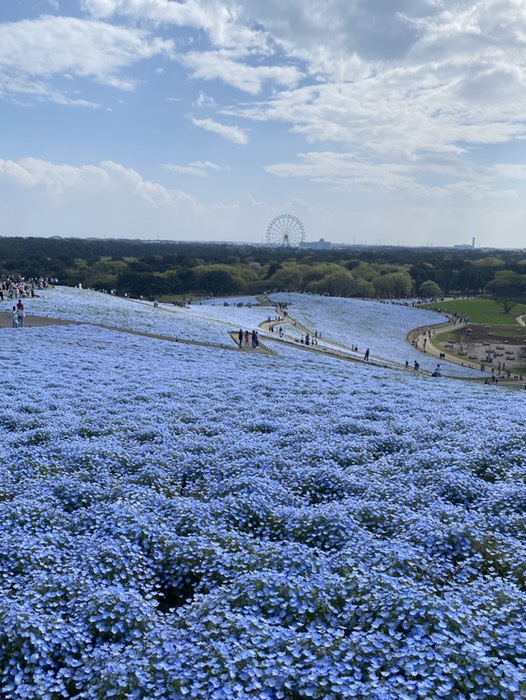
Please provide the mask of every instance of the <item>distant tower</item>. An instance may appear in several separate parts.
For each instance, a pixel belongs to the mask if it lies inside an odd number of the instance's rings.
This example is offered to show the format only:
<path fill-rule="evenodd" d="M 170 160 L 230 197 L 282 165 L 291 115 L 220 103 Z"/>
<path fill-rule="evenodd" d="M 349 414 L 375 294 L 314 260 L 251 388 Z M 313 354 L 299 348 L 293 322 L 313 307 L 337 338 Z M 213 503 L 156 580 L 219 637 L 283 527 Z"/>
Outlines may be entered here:
<path fill-rule="evenodd" d="M 472 247 L 474 250 L 475 246 L 475 237 L 473 237 L 472 240 Z"/>

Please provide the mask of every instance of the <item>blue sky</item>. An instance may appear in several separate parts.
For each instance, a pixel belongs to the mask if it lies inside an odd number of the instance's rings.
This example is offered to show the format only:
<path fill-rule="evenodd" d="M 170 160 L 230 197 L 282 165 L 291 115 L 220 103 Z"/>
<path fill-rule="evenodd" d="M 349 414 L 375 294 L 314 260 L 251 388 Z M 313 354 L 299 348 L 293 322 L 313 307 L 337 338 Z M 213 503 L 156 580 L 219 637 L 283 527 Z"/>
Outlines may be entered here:
<path fill-rule="evenodd" d="M 526 248 L 526 4 L 521 0 L 224 0 L 12 0 L 0 4 L 0 235 L 102 237 L 184 240 L 264 242 L 268 223 L 277 215 L 290 212 L 304 223 L 307 241 L 322 238 L 339 243 L 442 245 L 476 242 L 477 246 Z"/>

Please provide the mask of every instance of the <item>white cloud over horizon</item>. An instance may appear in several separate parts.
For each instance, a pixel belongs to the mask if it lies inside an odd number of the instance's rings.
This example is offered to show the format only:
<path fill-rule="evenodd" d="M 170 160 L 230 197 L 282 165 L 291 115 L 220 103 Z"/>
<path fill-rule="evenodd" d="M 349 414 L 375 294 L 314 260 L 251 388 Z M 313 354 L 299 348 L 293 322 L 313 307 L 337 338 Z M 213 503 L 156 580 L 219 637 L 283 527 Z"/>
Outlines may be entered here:
<path fill-rule="evenodd" d="M 248 143 L 248 136 L 243 130 L 236 126 L 231 126 L 220 123 L 211 118 L 201 119 L 192 118 L 192 123 L 196 126 L 219 135 L 223 138 L 236 144 L 244 145 Z"/>
<path fill-rule="evenodd" d="M 209 175 L 211 171 L 215 171 L 228 170 L 228 167 L 222 167 L 209 161 L 196 161 L 186 165 L 174 164 L 165 164 L 164 167 L 173 172 L 190 175 L 205 176 Z"/>
<path fill-rule="evenodd" d="M 41 3 L 42 15 L 26 0 L 13 7 L 0 9 L 0 94 L 6 138 L 0 149 L 0 203 L 5 231 L 16 228 L 31 236 L 75 226 L 70 235 L 107 235 L 110 228 L 123 235 L 129 225 L 135 237 L 148 237 L 151 227 L 174 239 L 174 215 L 181 239 L 246 240 L 264 235 L 266 220 L 285 210 L 302 218 L 309 239 L 325 238 L 337 242 L 452 244 L 476 237 L 482 246 L 523 247 L 526 184 L 526 6 L 517 0 L 403 0 L 395 5 L 384 0 L 293 0 L 289 2 L 241 0 L 69 0 L 70 15 L 56 2 Z M 15 205 L 23 195 L 38 214 L 17 216 Z"/>

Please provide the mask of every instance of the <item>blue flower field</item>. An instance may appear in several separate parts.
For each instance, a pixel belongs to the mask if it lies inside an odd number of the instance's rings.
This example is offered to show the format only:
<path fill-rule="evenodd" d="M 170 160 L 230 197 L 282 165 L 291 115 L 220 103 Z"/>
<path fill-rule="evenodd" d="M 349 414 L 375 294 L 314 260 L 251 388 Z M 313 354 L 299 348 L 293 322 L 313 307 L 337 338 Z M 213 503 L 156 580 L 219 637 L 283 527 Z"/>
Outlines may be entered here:
<path fill-rule="evenodd" d="M 75 318 L 81 325 L 2 330 L 0 530 L 0 697 L 10 700 L 151 700 L 209 699 L 306 700 L 515 699 L 526 696 L 526 505 L 525 390 L 384 367 L 339 359 L 274 341 L 271 354 L 238 350 L 227 332 L 267 318 L 267 308 L 242 310 L 219 306 L 173 311 L 80 290 L 55 290 L 27 303 L 28 313 Z M 202 339 L 213 337 L 226 348 L 187 344 L 127 333 L 126 328 Z M 319 298 L 312 298 L 312 316 L 320 325 Z"/>

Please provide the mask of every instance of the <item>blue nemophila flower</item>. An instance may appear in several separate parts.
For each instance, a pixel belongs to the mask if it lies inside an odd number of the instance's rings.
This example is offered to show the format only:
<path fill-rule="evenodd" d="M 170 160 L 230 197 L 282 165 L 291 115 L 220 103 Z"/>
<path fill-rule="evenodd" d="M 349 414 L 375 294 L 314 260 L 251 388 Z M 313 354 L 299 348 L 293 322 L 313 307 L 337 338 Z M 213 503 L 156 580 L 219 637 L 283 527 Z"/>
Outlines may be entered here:
<path fill-rule="evenodd" d="M 174 312 L 95 293 L 64 289 L 50 291 L 34 305 L 53 316 L 71 314 L 86 325 L 27 329 L 9 335 L 10 371 L 2 378 L 0 524 L 0 694 L 13 699 L 201 698 L 287 698 L 360 699 L 520 697 L 526 693 L 524 453 L 521 437 L 526 413 L 521 393 L 506 390 L 490 392 L 475 384 L 450 380 L 437 383 L 408 373 L 347 363 L 284 346 L 268 357 L 159 340 L 93 327 L 92 323 L 202 340 L 229 330 L 234 316 L 223 306 Z M 362 335 L 372 308 L 332 299 L 330 314 L 322 315 L 319 298 L 303 296 L 300 309 L 306 322 L 327 320 L 327 337 L 338 328 L 337 318 L 354 318 Z M 401 329 L 408 317 L 394 314 Z M 258 311 L 254 305 L 249 316 L 255 325 Z"/>

